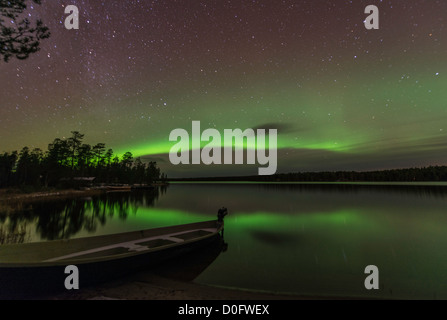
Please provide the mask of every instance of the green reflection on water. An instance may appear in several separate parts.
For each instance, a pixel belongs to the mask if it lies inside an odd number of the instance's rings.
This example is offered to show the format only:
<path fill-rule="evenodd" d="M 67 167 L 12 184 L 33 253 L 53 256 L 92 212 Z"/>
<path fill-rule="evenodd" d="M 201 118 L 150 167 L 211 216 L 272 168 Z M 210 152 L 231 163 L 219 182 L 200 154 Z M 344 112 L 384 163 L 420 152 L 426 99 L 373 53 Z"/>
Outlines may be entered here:
<path fill-rule="evenodd" d="M 294 215 L 289 215 L 272 212 L 267 212 L 245 213 L 239 212 L 237 217 L 230 217 L 226 220 L 234 221 L 238 226 L 253 226 L 269 228 L 273 227 L 290 228 L 295 224 L 299 223 L 318 224 L 324 224 L 326 225 L 331 224 L 338 225 L 348 223 L 346 221 L 358 223 L 368 223 L 357 212 L 346 210 L 342 211 Z"/>
<path fill-rule="evenodd" d="M 330 212 L 291 215 L 265 212 L 247 213 L 240 213 L 228 219 L 226 225 L 226 238 L 230 246 L 228 252 L 220 257 L 220 264 L 212 265 L 209 270 L 198 278 L 198 282 L 231 287 L 242 287 L 255 289 L 316 295 L 358 296 L 390 298 L 447 298 L 447 286 L 442 284 L 447 280 L 447 240 L 444 236 L 446 217 L 437 216 L 436 212 L 425 217 L 408 213 L 364 209 L 364 210 L 342 210 Z M 380 268 L 380 291 L 367 291 L 364 287 L 365 267 L 372 264 Z"/>
<path fill-rule="evenodd" d="M 121 232 L 203 221 L 215 219 L 218 207 L 223 203 L 229 207 L 230 213 L 225 222 L 225 240 L 228 244 L 228 250 L 220 255 L 195 281 L 203 284 L 324 296 L 338 295 L 395 298 L 447 298 L 447 214 L 447 193 L 444 188 L 396 188 L 320 186 L 223 185 L 203 185 L 181 184 L 171 186 L 168 193 L 159 198 L 154 194 L 110 194 L 104 197 L 37 204 L 19 214 L 8 215 L 11 225 L 25 223 L 30 231 L 42 235 L 44 240 L 65 236 L 78 237 Z M 364 287 L 365 267 L 371 264 L 378 265 L 380 272 L 380 291 L 368 292 Z"/>
<path fill-rule="evenodd" d="M 154 228 L 181 224 L 185 224 L 210 220 L 214 219 L 214 217 L 208 217 L 192 212 L 187 211 L 175 210 L 156 208 L 145 208 L 143 207 L 138 209 L 138 214 L 127 221 L 127 225 L 132 225 L 132 227 L 149 227 Z"/>

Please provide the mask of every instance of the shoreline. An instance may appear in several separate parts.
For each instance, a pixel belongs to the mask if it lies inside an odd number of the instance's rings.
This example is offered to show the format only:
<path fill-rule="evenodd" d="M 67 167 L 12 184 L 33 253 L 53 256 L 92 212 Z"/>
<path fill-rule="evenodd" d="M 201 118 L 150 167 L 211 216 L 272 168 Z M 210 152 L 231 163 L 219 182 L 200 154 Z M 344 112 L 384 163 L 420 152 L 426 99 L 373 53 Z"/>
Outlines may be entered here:
<path fill-rule="evenodd" d="M 147 187 L 139 185 L 127 186 L 103 186 L 87 188 L 81 190 L 79 189 L 59 189 L 55 188 L 46 190 L 29 192 L 25 192 L 18 189 L 0 189 L 0 202 L 5 201 L 32 200 L 37 199 L 48 199 L 68 197 L 79 197 L 92 196 L 112 192 L 131 192 L 134 190 L 145 190 Z M 166 186 L 169 184 L 161 183 L 155 183 L 148 187 L 153 188 Z"/>
<path fill-rule="evenodd" d="M 95 187 L 83 190 L 75 189 L 50 189 L 46 191 L 38 191 L 26 193 L 17 189 L 0 189 L 0 203 L 2 202 L 26 200 L 33 200 L 48 199 L 68 197 L 79 197 L 92 196 L 110 192 L 132 192 L 131 187 Z M 240 181 L 199 181 L 171 181 L 172 184 L 224 184 L 228 185 L 233 184 L 249 184 L 272 185 L 308 185 L 313 186 L 317 185 L 328 186 L 347 186 L 360 187 L 364 186 L 371 187 L 426 187 L 430 188 L 443 187 L 447 187 L 447 182 L 375 182 L 278 182 Z M 154 187 L 169 185 L 170 184 L 153 184 Z"/>
<path fill-rule="evenodd" d="M 189 300 L 193 301 L 204 300 L 211 300 L 215 301 L 232 300 L 244 301 L 255 300 L 280 300 L 284 301 L 303 300 L 362 300 L 362 298 L 313 296 L 248 290 L 248 289 L 227 288 L 176 280 L 157 275 L 156 273 L 146 271 L 102 284 L 78 290 L 78 292 L 68 292 L 47 297 L 48 300 L 153 300 L 158 301 L 177 300 Z"/>
<path fill-rule="evenodd" d="M 28 193 L 24 193 L 16 191 L 4 190 L 0 190 L 0 202 L 10 202 L 26 200 L 35 200 L 48 199 L 50 200 L 56 198 L 80 197 L 91 196 L 102 194 L 108 191 L 105 189 L 97 189 L 81 190 L 71 189 L 61 190 L 53 189 L 55 190 L 41 191 Z"/>

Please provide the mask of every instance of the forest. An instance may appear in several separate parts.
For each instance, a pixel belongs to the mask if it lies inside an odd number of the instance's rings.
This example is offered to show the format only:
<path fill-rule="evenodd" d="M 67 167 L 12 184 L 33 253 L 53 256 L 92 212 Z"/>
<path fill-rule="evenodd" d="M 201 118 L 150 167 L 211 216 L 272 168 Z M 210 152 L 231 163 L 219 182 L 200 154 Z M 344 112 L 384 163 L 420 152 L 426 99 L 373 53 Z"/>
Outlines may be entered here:
<path fill-rule="evenodd" d="M 279 174 L 275 176 L 275 179 L 282 181 L 300 181 L 317 182 L 321 181 L 334 182 L 411 182 L 432 182 L 447 181 L 447 166 L 428 166 L 430 167 L 418 168 L 392 169 L 388 170 L 359 172 L 351 171 L 329 172 L 311 172 L 297 173 Z"/>
<path fill-rule="evenodd" d="M 381 170 L 360 172 L 354 171 L 320 172 L 307 172 L 281 173 L 270 176 L 250 176 L 228 177 L 197 178 L 183 179 L 175 179 L 179 181 L 255 181 L 264 182 L 443 182 L 447 182 L 447 166 L 428 166 L 430 167 Z"/>
<path fill-rule="evenodd" d="M 167 179 L 166 175 L 160 172 L 156 162 L 145 163 L 139 158 L 134 159 L 131 152 L 127 152 L 121 157 L 115 155 L 112 149 L 107 149 L 105 143 L 98 143 L 92 146 L 83 142 L 85 136 L 77 131 L 71 131 L 72 136 L 67 139 L 56 138 L 48 147 L 47 152 L 37 148 L 31 150 L 27 147 L 22 148 L 20 152 L 5 152 L 0 155 L 0 188 L 31 186 L 35 188 L 46 187 L 74 187 L 76 179 L 84 177 L 95 177 L 94 183 L 115 184 L 148 184 Z"/>

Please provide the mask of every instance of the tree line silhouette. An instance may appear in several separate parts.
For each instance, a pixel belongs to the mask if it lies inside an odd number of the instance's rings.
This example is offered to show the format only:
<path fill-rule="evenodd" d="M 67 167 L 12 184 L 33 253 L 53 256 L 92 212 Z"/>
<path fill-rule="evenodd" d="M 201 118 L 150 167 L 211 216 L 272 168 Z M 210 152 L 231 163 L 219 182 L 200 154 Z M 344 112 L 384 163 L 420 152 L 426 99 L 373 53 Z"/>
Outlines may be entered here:
<path fill-rule="evenodd" d="M 106 149 L 104 142 L 92 146 L 83 142 L 84 135 L 76 131 L 71 131 L 72 136 L 67 139 L 56 138 L 48 147 L 46 152 L 36 148 L 32 150 L 25 146 L 20 152 L 15 151 L 10 153 L 6 152 L 0 155 L 0 188 L 25 186 L 42 187 L 52 187 L 71 186 L 75 185 L 75 180 L 81 177 L 95 177 L 95 183 L 118 184 L 150 184 L 162 180 L 166 180 L 166 175 L 160 172 L 156 162 L 143 163 L 140 158 L 134 159 L 131 152 L 126 152 L 121 158 L 113 153 L 113 149 Z"/>
<path fill-rule="evenodd" d="M 430 167 L 416 168 L 396 169 L 376 171 L 360 172 L 350 171 L 328 172 L 311 172 L 297 173 L 279 174 L 274 177 L 280 181 L 299 181 L 318 182 L 322 181 L 333 182 L 428 182 L 447 181 L 447 166 L 428 166 Z"/>
<path fill-rule="evenodd" d="M 189 178 L 175 179 L 177 181 L 243 181 L 266 182 L 429 182 L 439 182 L 443 181 L 447 182 L 447 166 L 428 166 L 430 167 L 401 169 L 396 169 L 377 171 L 360 172 L 352 171 L 322 172 L 302 172 L 277 174 L 270 176 L 248 176 L 226 177 Z"/>

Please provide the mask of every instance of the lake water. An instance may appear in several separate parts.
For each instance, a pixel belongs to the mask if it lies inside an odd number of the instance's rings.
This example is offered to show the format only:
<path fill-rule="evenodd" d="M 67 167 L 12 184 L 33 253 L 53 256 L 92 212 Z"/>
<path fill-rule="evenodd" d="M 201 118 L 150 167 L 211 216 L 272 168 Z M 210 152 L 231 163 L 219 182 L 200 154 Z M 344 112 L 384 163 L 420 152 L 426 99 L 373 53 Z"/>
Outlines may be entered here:
<path fill-rule="evenodd" d="M 230 211 L 226 219 L 224 239 L 228 246 L 194 281 L 208 285 L 330 297 L 339 296 L 432 299 L 447 299 L 447 186 L 440 185 L 424 186 L 367 186 L 336 184 L 313 184 L 309 185 L 291 184 L 207 184 L 172 184 L 167 188 L 154 191 L 127 193 L 111 193 L 90 198 L 45 201 L 23 204 L 14 209 L 2 208 L 0 214 L 0 240 L 4 242 L 50 240 L 64 238 L 81 237 L 187 223 L 214 219 L 219 208 L 225 205 Z M 365 290 L 365 267 L 372 264 L 379 268 L 380 290 Z"/>

